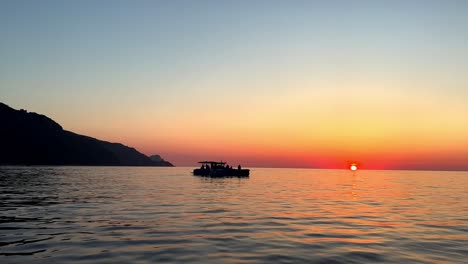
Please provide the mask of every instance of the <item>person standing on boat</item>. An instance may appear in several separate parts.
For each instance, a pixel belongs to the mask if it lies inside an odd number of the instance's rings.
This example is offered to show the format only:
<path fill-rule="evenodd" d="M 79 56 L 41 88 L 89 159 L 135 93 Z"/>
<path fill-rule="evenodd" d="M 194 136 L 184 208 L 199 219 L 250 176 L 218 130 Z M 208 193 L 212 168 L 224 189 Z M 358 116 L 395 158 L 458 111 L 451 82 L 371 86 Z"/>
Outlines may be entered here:
<path fill-rule="evenodd" d="M 238 167 L 238 170 L 241 170 L 241 165 L 239 163 Z"/>

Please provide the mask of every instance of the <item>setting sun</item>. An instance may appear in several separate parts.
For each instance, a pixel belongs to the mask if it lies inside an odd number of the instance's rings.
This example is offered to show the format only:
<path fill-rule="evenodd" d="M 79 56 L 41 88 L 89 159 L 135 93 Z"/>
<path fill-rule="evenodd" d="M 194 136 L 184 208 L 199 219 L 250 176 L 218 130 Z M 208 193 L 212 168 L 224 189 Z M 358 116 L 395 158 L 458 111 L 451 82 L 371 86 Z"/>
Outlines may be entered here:
<path fill-rule="evenodd" d="M 357 165 L 356 164 L 352 164 L 350 167 L 351 172 L 352 171 L 356 171 L 357 169 Z"/>

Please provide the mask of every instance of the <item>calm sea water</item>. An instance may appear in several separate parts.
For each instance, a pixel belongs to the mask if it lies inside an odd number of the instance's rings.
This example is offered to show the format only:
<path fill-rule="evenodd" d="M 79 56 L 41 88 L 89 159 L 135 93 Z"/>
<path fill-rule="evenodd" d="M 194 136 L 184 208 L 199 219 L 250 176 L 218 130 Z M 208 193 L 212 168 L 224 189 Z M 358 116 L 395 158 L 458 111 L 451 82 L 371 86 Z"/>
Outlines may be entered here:
<path fill-rule="evenodd" d="M 69 262 L 94 263 L 293 263 L 468 263 L 468 172 L 365 171 L 352 172 L 341 170 L 285 169 L 252 169 L 250 178 L 209 179 L 192 176 L 189 168 L 82 167 L 2 167 L 0 171 L 0 263 L 62 263 Z"/>

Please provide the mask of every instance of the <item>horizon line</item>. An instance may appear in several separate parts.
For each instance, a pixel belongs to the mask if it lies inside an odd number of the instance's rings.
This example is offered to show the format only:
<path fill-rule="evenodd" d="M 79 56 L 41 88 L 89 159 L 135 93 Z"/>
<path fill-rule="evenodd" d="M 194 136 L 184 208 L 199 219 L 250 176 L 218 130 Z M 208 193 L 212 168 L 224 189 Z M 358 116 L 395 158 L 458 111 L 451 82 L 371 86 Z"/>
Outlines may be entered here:
<path fill-rule="evenodd" d="M 0 168 L 5 167 L 125 167 L 132 168 L 130 167 L 147 168 L 193 168 L 193 166 L 143 166 L 116 165 L 16 165 L 0 164 Z M 359 169 L 353 173 L 357 173 L 357 171 L 416 171 L 439 172 L 437 171 L 444 172 L 468 172 L 468 169 L 464 170 L 460 170 L 454 169 L 455 170 L 443 169 L 436 170 L 424 169 Z M 249 167 L 255 169 L 257 168 L 262 169 L 297 169 L 320 170 L 343 170 L 350 171 L 349 169 L 339 168 L 331 169 L 333 168 L 327 168 L 305 167 L 272 167 L 257 166 L 253 167 Z"/>

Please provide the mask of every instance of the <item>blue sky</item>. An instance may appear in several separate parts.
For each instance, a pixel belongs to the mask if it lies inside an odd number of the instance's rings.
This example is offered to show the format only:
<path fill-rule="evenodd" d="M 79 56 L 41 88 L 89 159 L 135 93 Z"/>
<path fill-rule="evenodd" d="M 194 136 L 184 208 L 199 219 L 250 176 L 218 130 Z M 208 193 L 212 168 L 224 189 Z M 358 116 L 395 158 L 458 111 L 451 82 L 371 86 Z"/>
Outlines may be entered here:
<path fill-rule="evenodd" d="M 420 116 L 436 106 L 445 111 L 438 121 L 425 126 L 435 126 L 451 115 L 460 119 L 467 114 L 468 84 L 466 73 L 468 66 L 468 2 L 464 1 L 1 1 L 0 9 L 0 100 L 12 106 L 43 113 L 53 118 L 70 130 L 133 145 L 147 153 L 161 150 L 169 155 L 190 142 L 185 142 L 179 127 L 166 120 L 187 124 L 183 129 L 196 130 L 193 120 L 200 116 L 212 115 L 199 121 L 212 122 L 223 119 L 262 125 L 252 130 L 259 132 L 270 123 L 286 126 L 279 116 L 297 112 L 304 119 L 318 118 L 312 112 L 332 120 L 337 117 L 313 108 L 330 109 L 335 113 L 349 104 L 360 113 L 373 111 L 369 105 L 400 106 L 410 111 L 407 101 L 420 105 L 424 101 L 434 103 L 417 109 Z M 242 131 L 242 126 L 236 127 L 227 121 L 218 132 Z M 210 102 L 210 108 L 202 107 L 200 102 Z M 242 143 L 245 138 L 241 136 L 234 141 Z M 204 140 L 202 135 L 193 140 Z"/>

